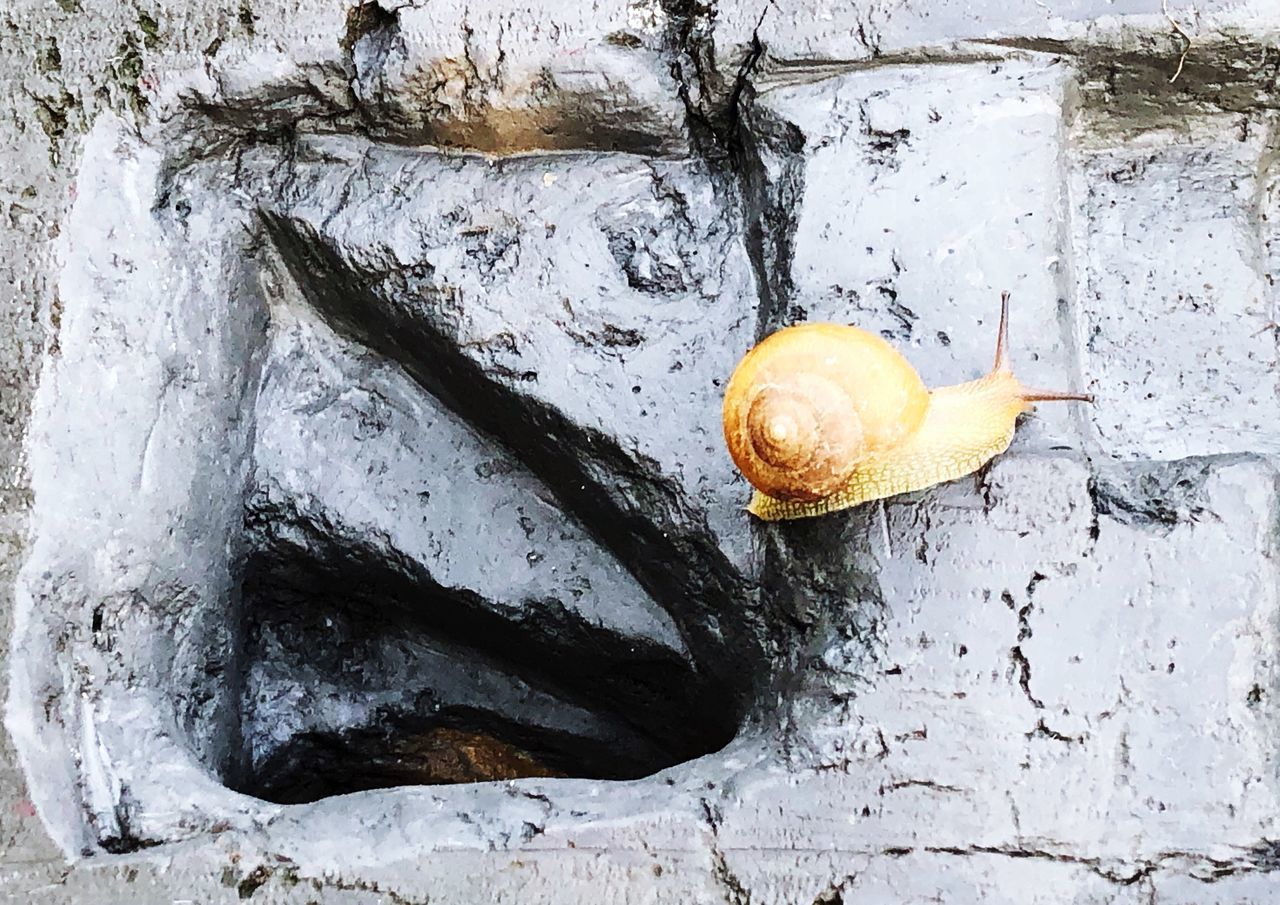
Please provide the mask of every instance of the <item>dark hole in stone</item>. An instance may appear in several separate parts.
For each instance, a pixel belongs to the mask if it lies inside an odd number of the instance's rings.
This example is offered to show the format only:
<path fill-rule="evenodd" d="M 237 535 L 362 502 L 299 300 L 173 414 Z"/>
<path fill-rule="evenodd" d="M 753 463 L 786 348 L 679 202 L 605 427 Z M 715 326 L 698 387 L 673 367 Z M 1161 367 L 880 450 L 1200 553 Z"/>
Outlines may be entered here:
<path fill-rule="evenodd" d="M 600 431 L 584 427 L 511 385 L 538 375 L 480 366 L 456 347 L 456 338 L 433 319 L 454 304 L 448 294 L 412 283 L 412 295 L 432 299 L 426 307 L 383 298 L 406 281 L 353 271 L 309 225 L 267 214 L 270 237 L 305 299 L 333 333 L 400 367 L 419 387 L 524 466 L 549 492 L 546 500 L 579 523 L 671 618 L 671 637 L 609 626 L 545 590 L 546 598 L 489 600 L 467 587 L 443 587 L 424 563 L 398 551 L 389 538 L 338 523 L 311 504 L 280 497 L 267 486 L 256 488 L 245 512 L 249 553 L 242 564 L 240 741 L 217 767 L 228 787 L 269 801 L 296 803 L 375 788 L 549 777 L 631 780 L 718 750 L 734 737 L 767 667 L 758 633 L 744 620 L 726 619 L 749 590 L 706 532 L 671 505 L 679 496 L 655 468 Z M 521 570 L 538 564 L 527 549 L 510 553 Z M 470 543 L 485 545 L 483 530 Z"/>
<path fill-rule="evenodd" d="M 370 545 L 288 522 L 289 512 L 265 507 L 250 512 L 249 525 L 261 542 L 245 564 L 243 587 L 246 612 L 241 757 L 225 778 L 232 789 L 278 803 L 303 803 L 334 795 L 394 786 L 477 782 L 535 777 L 636 778 L 721 748 L 737 730 L 737 711 L 680 655 L 657 644 L 645 645 L 535 601 L 519 616 L 497 613 L 481 599 L 437 585 L 414 564 L 398 561 Z"/>
<path fill-rule="evenodd" d="M 337 794 L 406 785 L 463 783 L 565 775 L 514 743 L 505 741 L 494 732 L 453 727 L 442 722 L 417 729 L 410 723 L 331 734 L 307 734 L 298 737 L 258 768 L 255 795 L 280 803 L 304 803 Z"/>

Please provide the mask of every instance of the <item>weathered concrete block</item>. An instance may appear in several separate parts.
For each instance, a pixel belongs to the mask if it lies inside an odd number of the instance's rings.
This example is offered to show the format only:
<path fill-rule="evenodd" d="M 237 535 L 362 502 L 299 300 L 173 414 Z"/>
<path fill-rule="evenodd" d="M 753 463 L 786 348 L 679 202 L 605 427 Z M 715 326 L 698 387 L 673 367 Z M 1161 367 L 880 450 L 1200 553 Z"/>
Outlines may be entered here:
<path fill-rule="evenodd" d="M 361 4 L 308 0 L 275 8 L 18 8 L 1 14 L 0 73 L 30 72 L 0 103 L 30 177 L 0 174 L 4 364 L 0 376 L 0 614 L 16 601 L 5 738 L 0 741 L 0 887 L 23 901 L 311 901 L 1012 902 L 1268 901 L 1275 862 L 1275 349 L 1272 241 L 1276 10 L 1261 2 L 1164 11 L 1134 3 L 779 6 L 751 3 Z M 1044 407 L 994 465 L 954 483 L 809 523 L 754 524 L 719 437 L 720 384 L 756 337 L 802 318 L 853 321 L 892 338 L 932 385 L 972 378 L 990 363 L 999 291 L 1013 291 L 1015 362 L 1027 383 L 1094 389 L 1092 412 Z M 27 425 L 34 363 L 44 371 Z"/>
<path fill-rule="evenodd" d="M 1089 384 L 1100 400 L 1092 415 L 1100 443 L 1111 456 L 1169 458 L 1269 449 L 1276 438 L 1273 427 L 1279 415 L 1276 338 L 1270 326 L 1274 303 L 1260 244 L 1268 238 L 1263 218 L 1270 213 L 1265 193 L 1271 179 L 1265 127 L 1226 117 L 1212 120 L 1188 138 L 1158 134 L 1120 148 L 1082 148 L 1073 155 L 1074 240 L 1079 250 L 1081 341 Z"/>

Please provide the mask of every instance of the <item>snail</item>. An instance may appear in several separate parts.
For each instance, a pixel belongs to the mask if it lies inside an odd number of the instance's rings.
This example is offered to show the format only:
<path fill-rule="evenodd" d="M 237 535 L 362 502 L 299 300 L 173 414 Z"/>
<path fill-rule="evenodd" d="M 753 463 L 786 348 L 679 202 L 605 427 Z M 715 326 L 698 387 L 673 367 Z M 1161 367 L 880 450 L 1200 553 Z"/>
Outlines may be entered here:
<path fill-rule="evenodd" d="M 970 474 L 1010 446 L 1018 416 L 1031 410 L 1034 402 L 1062 400 L 1093 401 L 1092 395 L 1025 388 L 1009 369 L 1008 334 L 1008 292 L 1001 295 L 1001 313 L 994 367 L 986 376 L 970 382 L 929 390 L 907 360 L 881 337 L 852 326 L 823 323 L 797 325 L 775 332 L 750 350 L 735 369 L 726 389 L 723 410 L 724 434 L 733 462 L 755 489 L 747 511 L 766 521 L 816 516 L 906 492 L 918 490 Z"/>

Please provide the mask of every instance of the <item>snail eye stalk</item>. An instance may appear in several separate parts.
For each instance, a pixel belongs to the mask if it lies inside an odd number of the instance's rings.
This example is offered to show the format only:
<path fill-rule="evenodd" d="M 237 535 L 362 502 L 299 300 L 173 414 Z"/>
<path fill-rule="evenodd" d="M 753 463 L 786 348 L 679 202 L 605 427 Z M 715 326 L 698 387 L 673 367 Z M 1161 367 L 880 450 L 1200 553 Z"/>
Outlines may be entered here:
<path fill-rule="evenodd" d="M 1008 333 L 1008 318 L 1010 293 L 1004 290 L 1001 294 L 1001 311 L 994 364 L 992 369 L 993 373 L 1011 372 Z M 1022 388 L 1018 398 L 1025 402 L 1056 401 L 1080 401 L 1092 404 L 1095 400 L 1094 394 L 1050 390 L 1035 388 Z"/>
<path fill-rule="evenodd" d="M 992 368 L 992 372 L 1010 371 L 1008 332 L 1008 316 L 1010 293 L 1004 290 L 1001 294 L 1001 310 L 994 364 Z"/>

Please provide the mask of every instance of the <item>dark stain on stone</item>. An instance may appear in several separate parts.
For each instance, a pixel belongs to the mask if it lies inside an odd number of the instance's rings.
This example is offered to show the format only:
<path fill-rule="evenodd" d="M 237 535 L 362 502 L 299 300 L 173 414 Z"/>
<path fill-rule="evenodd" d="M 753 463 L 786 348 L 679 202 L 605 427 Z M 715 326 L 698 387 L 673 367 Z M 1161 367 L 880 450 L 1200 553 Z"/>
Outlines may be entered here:
<path fill-rule="evenodd" d="M 353 52 L 354 47 L 362 37 L 379 32 L 393 29 L 398 26 L 398 14 L 386 10 L 376 2 L 366 2 L 353 6 L 348 12 L 345 25 L 345 32 L 340 44 L 344 52 L 349 55 Z M 244 12 L 247 8 L 242 8 L 242 23 Z"/>
<path fill-rule="evenodd" d="M 1098 473 L 1089 486 L 1096 511 L 1122 523 L 1149 528 L 1168 530 L 1181 523 L 1198 521 L 1205 516 L 1204 485 L 1214 469 L 1239 456 L 1209 456 L 1162 462 L 1142 462 L 1113 465 Z"/>
<path fill-rule="evenodd" d="M 242 900 L 246 900 L 252 897 L 258 889 L 268 882 L 272 875 L 271 871 L 264 865 L 259 865 L 236 884 L 237 895 Z"/>

